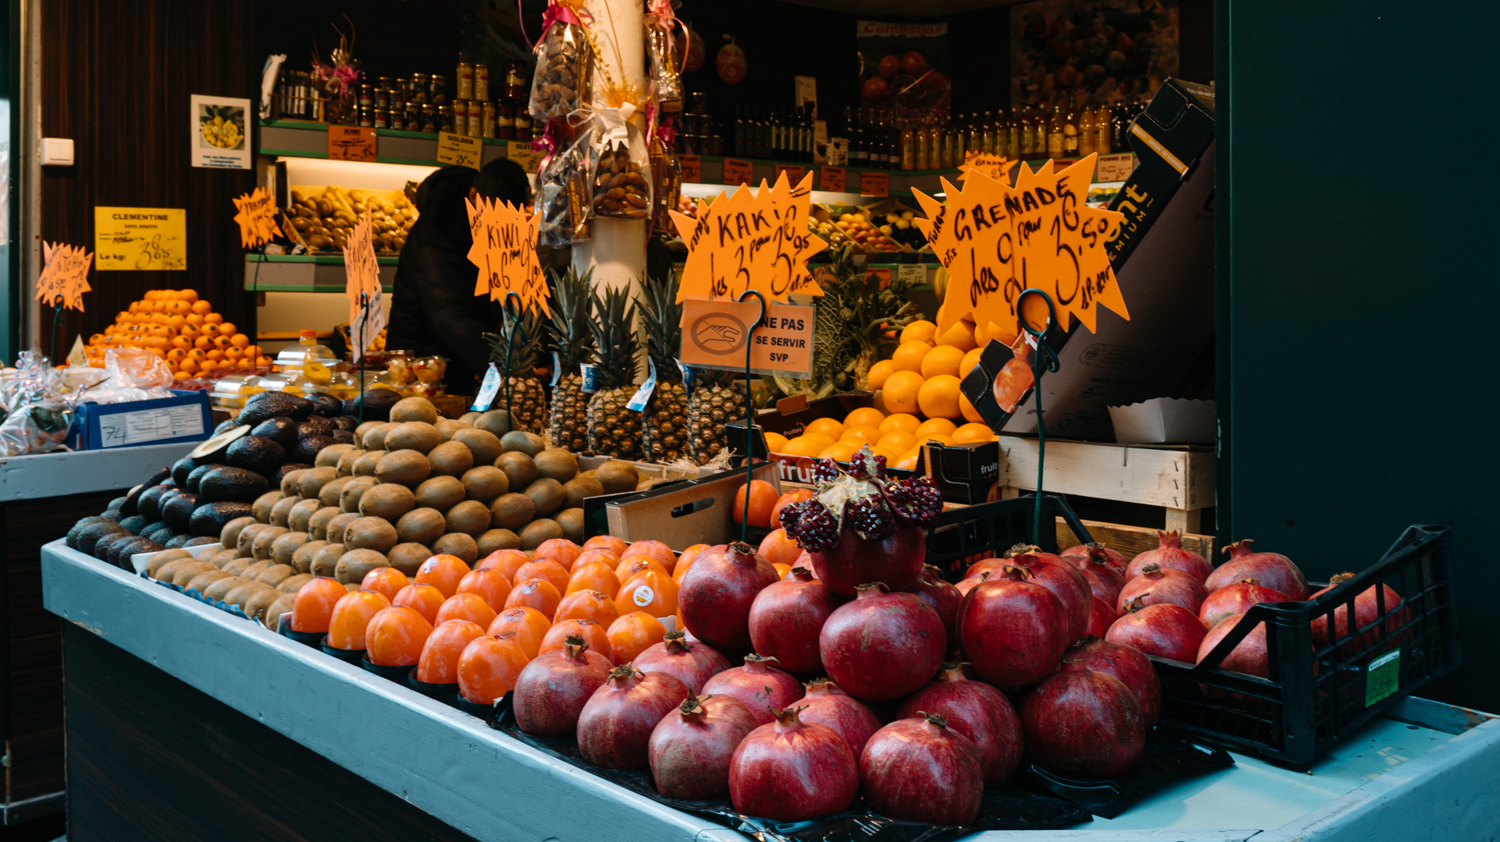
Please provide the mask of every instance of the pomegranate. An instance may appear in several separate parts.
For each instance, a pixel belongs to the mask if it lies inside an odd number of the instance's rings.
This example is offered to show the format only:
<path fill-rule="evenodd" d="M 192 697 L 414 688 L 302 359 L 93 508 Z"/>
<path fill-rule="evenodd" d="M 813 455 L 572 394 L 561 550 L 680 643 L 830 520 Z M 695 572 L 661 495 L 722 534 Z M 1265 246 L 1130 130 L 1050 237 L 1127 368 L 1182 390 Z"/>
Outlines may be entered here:
<path fill-rule="evenodd" d="M 955 586 L 947 582 L 938 568 L 931 565 L 924 565 L 924 569 L 906 591 L 919 597 L 937 612 L 943 622 L 948 647 L 950 651 L 957 646 L 958 637 L 956 627 L 957 618 L 963 595 Z"/>
<path fill-rule="evenodd" d="M 831 459 L 818 460 L 814 472 L 819 491 L 812 499 L 783 507 L 780 525 L 810 553 L 817 576 L 836 594 L 853 597 L 858 585 L 879 581 L 894 591 L 906 590 L 922 571 L 925 554 L 925 539 L 921 528 L 936 521 L 942 510 L 942 499 L 934 482 L 926 477 L 894 481 L 886 480 L 885 459 L 864 446 L 850 461 L 847 474 Z"/>
<path fill-rule="evenodd" d="M 979 574 L 960 581 L 955 586 L 959 592 L 961 597 L 966 596 L 973 588 L 987 579 L 991 571 L 987 570 Z"/>
<path fill-rule="evenodd" d="M 732 650 L 749 650 L 752 645 L 748 621 L 752 603 L 760 591 L 778 581 L 779 577 L 771 563 L 745 543 L 735 542 L 722 551 L 711 548 L 700 553 L 683 579 L 678 594 L 679 613 L 685 626 L 696 638 L 716 647 Z"/>
<path fill-rule="evenodd" d="M 652 731 L 648 744 L 648 758 L 657 791 L 664 796 L 689 800 L 702 800 L 726 797 L 729 793 L 728 779 L 731 757 L 740 743 L 759 724 L 741 701 L 726 695 L 702 698 L 690 693 L 679 706 L 665 715 Z"/>
<path fill-rule="evenodd" d="M 973 742 L 956 729 L 951 729 L 943 716 L 928 712 L 921 718 L 899 720 L 884 727 L 869 740 L 859 758 L 859 775 L 862 790 L 871 809 L 888 818 L 959 826 L 971 824 L 977 817 L 981 808 L 985 783 L 980 753 Z"/>
<path fill-rule="evenodd" d="M 627 664 L 613 668 L 605 681 L 586 702 L 578 717 L 577 736 L 580 753 L 585 761 L 595 766 L 619 769 L 639 768 L 648 765 L 648 743 L 653 730 L 663 717 L 686 698 L 689 689 L 681 682 L 667 673 L 645 673 Z"/>
<path fill-rule="evenodd" d="M 944 716 L 948 726 L 973 742 L 981 755 L 984 785 L 993 786 L 1002 783 L 1012 775 L 1022 761 L 1023 747 L 1021 723 L 1012 705 L 1005 695 L 990 685 L 969 679 L 960 664 L 947 663 L 933 682 L 904 701 L 897 715 L 902 719 L 910 719 L 924 712 Z"/>
<path fill-rule="evenodd" d="M 1181 548 L 1181 533 L 1175 530 L 1170 532 L 1159 531 L 1159 548 L 1138 554 L 1124 570 L 1127 581 L 1141 574 L 1143 568 L 1149 564 L 1155 564 L 1162 570 L 1174 569 L 1189 574 L 1200 583 L 1204 582 L 1212 571 L 1211 566 L 1200 554 Z"/>
<path fill-rule="evenodd" d="M 1144 565 L 1136 576 L 1127 581 L 1118 596 L 1115 604 L 1116 610 L 1122 613 L 1138 602 L 1143 606 L 1165 603 L 1176 604 L 1197 615 L 1208 592 L 1198 579 L 1175 569 L 1164 569 L 1153 563 Z"/>
<path fill-rule="evenodd" d="M 1063 556 L 1063 560 L 1081 572 L 1088 583 L 1091 593 L 1111 605 L 1116 605 L 1121 589 L 1125 586 L 1125 578 L 1122 572 L 1109 561 L 1108 557 L 1101 553 L 1096 555 L 1083 555 Z"/>
<path fill-rule="evenodd" d="M 1029 569 L 1007 566 L 971 590 L 965 598 L 959 617 L 960 646 L 965 656 L 982 678 L 1000 687 L 1019 687 L 1035 683 L 1052 672 L 1071 639 L 1068 635 L 1068 620 L 1062 604 L 1050 590 L 1032 581 L 1034 575 Z"/>
<path fill-rule="evenodd" d="M 1140 708 L 1147 729 L 1153 726 L 1159 717 L 1161 706 L 1161 689 L 1159 679 L 1149 658 L 1133 647 L 1090 637 L 1076 643 L 1064 656 L 1064 660 L 1077 660 L 1087 668 L 1114 676 L 1130 689 Z"/>
<path fill-rule="evenodd" d="M 1111 625 L 1118 619 L 1119 615 L 1110 604 L 1096 596 L 1092 600 L 1092 606 L 1087 635 L 1098 637 L 1103 637 Z"/>
<path fill-rule="evenodd" d="M 976 577 L 982 573 L 992 571 L 1008 563 L 1005 558 L 988 557 L 975 562 L 968 567 L 964 574 L 964 578 Z"/>
<path fill-rule="evenodd" d="M 853 754 L 858 756 L 871 735 L 881 728 L 881 723 L 877 715 L 862 703 L 840 690 L 831 679 L 814 679 L 806 685 L 806 693 L 798 707 L 800 720 L 807 724 L 823 725 L 833 730 L 843 738 Z"/>
<path fill-rule="evenodd" d="M 775 722 L 757 727 L 737 747 L 731 759 L 729 774 L 730 794 L 734 809 L 742 813 L 781 822 L 802 821 L 842 811 L 851 806 L 858 792 L 859 780 L 857 759 L 840 736 L 826 726 L 800 723 L 797 708 L 777 712 Z"/>
<path fill-rule="evenodd" d="M 834 611 L 820 632 L 820 649 L 825 669 L 844 691 L 861 700 L 887 700 L 906 695 L 924 685 L 941 665 L 947 646 L 942 620 L 936 612 L 918 597 L 907 593 L 888 593 L 881 582 L 860 587 L 857 598 Z"/>
<path fill-rule="evenodd" d="M 743 702 L 759 726 L 774 721 L 774 711 L 784 709 L 803 697 L 804 689 L 802 684 L 790 674 L 771 666 L 777 659 L 753 654 L 745 656 L 744 665 L 717 673 L 703 685 L 704 695 L 727 695 Z"/>
<path fill-rule="evenodd" d="M 1075 640 L 1086 634 L 1091 607 L 1089 582 L 1081 572 L 1057 555 L 1043 552 L 1037 546 L 1019 545 L 1009 551 L 1009 564 L 1030 570 L 1034 575 L 1034 582 L 1050 590 L 1064 606 L 1068 622 L 1068 640 Z"/>
<path fill-rule="evenodd" d="M 794 567 L 785 578 L 761 590 L 753 600 L 748 618 L 750 637 L 756 652 L 776 659 L 783 668 L 796 674 L 815 674 L 822 671 L 818 635 L 827 619 L 841 602 L 806 568 Z"/>
<path fill-rule="evenodd" d="M 676 678 L 695 693 L 701 692 L 704 685 L 713 675 L 730 668 L 730 662 L 726 657 L 708 645 L 697 641 L 689 642 L 682 631 L 666 632 L 662 642 L 654 644 L 641 653 L 632 663 L 639 670 L 646 673 L 664 672 Z"/>
<path fill-rule="evenodd" d="M 1141 607 L 1123 615 L 1110 627 L 1104 639 L 1110 642 L 1131 646 L 1146 654 L 1187 663 L 1195 663 L 1199 646 L 1207 631 L 1197 616 L 1178 605 L 1164 603 Z"/>
<path fill-rule="evenodd" d="M 1045 769 L 1072 777 L 1095 779 L 1123 773 L 1136 765 L 1143 751 L 1146 727 L 1140 707 L 1130 689 L 1113 675 L 1091 669 L 1077 660 L 1065 660 L 1060 671 L 1039 684 L 1026 699 L 1021 714 L 1027 749 L 1034 760 Z"/>
<path fill-rule="evenodd" d="M 1379 620 L 1381 606 L 1377 600 L 1377 586 L 1371 586 L 1354 598 L 1354 630 L 1349 627 L 1347 606 L 1341 604 L 1332 612 L 1335 618 L 1334 638 L 1341 640 L 1356 630 L 1371 626 Z M 1398 592 L 1383 583 L 1379 587 L 1383 598 L 1383 605 L 1387 618 L 1385 626 L 1387 637 L 1396 635 L 1399 627 L 1410 620 L 1410 610 L 1402 607 L 1404 601 Z M 1347 656 L 1353 652 L 1373 646 L 1378 638 L 1378 629 L 1373 628 L 1340 647 L 1339 653 Z M 1312 620 L 1311 631 L 1315 644 L 1320 647 L 1330 643 L 1327 615 L 1319 615 Z M 1353 573 L 1346 572 L 1331 577 L 1329 586 L 1314 593 L 1310 598 L 1315 598 L 1336 588 L 1353 577 Z M 1401 635 L 1397 642 L 1402 643 L 1407 635 Z"/>
<path fill-rule="evenodd" d="M 1269 664 L 1265 623 L 1258 624 L 1231 651 L 1216 667 L 1223 670 L 1238 672 L 1269 678 Z M 1222 619 L 1214 628 L 1209 631 L 1200 644 L 1194 661 L 1201 664 L 1207 656 L 1233 629 L 1244 618 L 1245 614 L 1234 614 Z"/>
<path fill-rule="evenodd" d="M 1059 553 L 1065 558 L 1072 559 L 1079 557 L 1086 557 L 1105 562 L 1123 574 L 1129 563 L 1124 555 L 1100 543 L 1078 544 L 1068 548 Z"/>
<path fill-rule="evenodd" d="M 1278 591 L 1261 586 L 1259 582 L 1252 578 L 1221 587 L 1211 592 L 1203 601 L 1199 610 L 1199 619 L 1210 629 L 1227 616 L 1244 613 L 1254 604 L 1292 601 L 1290 597 Z"/>
<path fill-rule="evenodd" d="M 563 649 L 543 653 L 524 667 L 517 678 L 513 694 L 513 709 L 518 728 L 525 733 L 537 736 L 566 736 L 575 733 L 580 712 L 593 694 L 609 676 L 612 666 L 608 658 L 588 649 L 581 636 L 569 635 Z"/>
<path fill-rule="evenodd" d="M 1204 583 L 1210 592 L 1247 579 L 1255 579 L 1265 587 L 1286 595 L 1294 602 L 1308 599 L 1309 589 L 1306 578 L 1300 568 L 1287 557 L 1277 553 L 1251 551 L 1252 539 L 1245 539 L 1222 548 L 1230 558 L 1211 573 Z"/>

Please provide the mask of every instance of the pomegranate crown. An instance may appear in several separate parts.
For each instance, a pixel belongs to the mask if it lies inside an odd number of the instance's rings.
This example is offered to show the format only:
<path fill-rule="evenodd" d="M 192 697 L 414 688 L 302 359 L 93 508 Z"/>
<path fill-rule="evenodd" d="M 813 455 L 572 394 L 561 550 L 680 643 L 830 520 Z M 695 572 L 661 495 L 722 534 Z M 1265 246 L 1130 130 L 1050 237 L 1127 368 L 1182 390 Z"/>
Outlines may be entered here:
<path fill-rule="evenodd" d="M 819 677 L 805 683 L 804 686 L 809 693 L 816 692 L 831 693 L 836 692 L 840 692 L 837 685 L 832 679 L 825 677 Z"/>
<path fill-rule="evenodd" d="M 760 671 L 779 663 L 778 659 L 773 656 L 763 656 L 756 653 L 750 653 L 744 657 L 744 665 L 748 668 L 756 668 L 755 671 Z"/>
<path fill-rule="evenodd" d="M 693 691 L 689 690 L 687 695 L 683 702 L 679 705 L 679 711 L 684 716 L 695 716 L 704 714 L 706 712 L 702 705 L 702 701 L 710 697 L 704 697 L 701 700 Z"/>
<path fill-rule="evenodd" d="M 1018 543 L 1010 548 L 1006 553 L 1006 558 L 1012 558 L 1028 556 L 1032 556 L 1041 551 L 1040 547 L 1036 545 L 1022 543 Z"/>
<path fill-rule="evenodd" d="M 1149 591 L 1136 596 L 1125 607 L 1129 613 L 1135 613 L 1145 608 L 1144 598 L 1150 595 Z"/>
<path fill-rule="evenodd" d="M 685 638 L 685 633 L 678 630 L 666 632 L 663 643 L 669 653 L 682 652 L 690 651 L 690 647 Z"/>
<path fill-rule="evenodd" d="M 918 711 L 919 716 L 923 717 L 925 721 L 943 730 L 947 730 L 948 726 L 946 719 L 940 715 L 935 713 L 929 713 L 925 711 Z"/>
<path fill-rule="evenodd" d="M 862 540 L 882 540 L 895 532 L 901 522 L 918 526 L 931 525 L 942 512 L 942 499 L 935 483 L 927 477 L 891 481 L 886 478 L 885 458 L 877 455 L 866 445 L 851 459 L 847 472 L 830 459 L 819 460 L 815 472 L 819 489 L 812 499 L 783 506 L 779 524 L 804 548 L 812 552 L 822 552 L 836 545 L 846 525 Z"/>
<path fill-rule="evenodd" d="M 796 727 L 801 725 L 799 717 L 800 712 L 805 709 L 805 706 L 788 707 L 781 710 L 772 710 L 773 716 L 775 717 L 777 730 L 785 730 Z"/>
<path fill-rule="evenodd" d="M 644 675 L 633 666 L 633 663 L 626 663 L 614 667 L 609 671 L 608 680 L 611 682 L 622 682 L 627 680 L 636 675 Z"/>
<path fill-rule="evenodd" d="M 1181 531 L 1173 530 L 1171 531 L 1159 531 L 1159 548 L 1181 548 Z"/>
<path fill-rule="evenodd" d="M 1104 564 L 1109 563 L 1109 557 L 1107 547 L 1101 543 L 1090 543 L 1085 545 L 1086 550 L 1088 557 L 1092 563 L 1099 564 Z"/>
<path fill-rule="evenodd" d="M 574 660 L 581 658 L 588 647 L 583 637 L 579 635 L 570 634 L 565 637 L 564 646 L 564 650 L 567 657 Z"/>
<path fill-rule="evenodd" d="M 1231 558 L 1236 558 L 1253 553 L 1251 546 L 1253 539 L 1246 538 L 1223 547 L 1222 551 Z"/>
<path fill-rule="evenodd" d="M 1162 568 L 1159 563 L 1153 562 L 1149 562 L 1141 567 L 1140 571 L 1141 575 L 1149 575 L 1158 574 L 1163 572 Z"/>

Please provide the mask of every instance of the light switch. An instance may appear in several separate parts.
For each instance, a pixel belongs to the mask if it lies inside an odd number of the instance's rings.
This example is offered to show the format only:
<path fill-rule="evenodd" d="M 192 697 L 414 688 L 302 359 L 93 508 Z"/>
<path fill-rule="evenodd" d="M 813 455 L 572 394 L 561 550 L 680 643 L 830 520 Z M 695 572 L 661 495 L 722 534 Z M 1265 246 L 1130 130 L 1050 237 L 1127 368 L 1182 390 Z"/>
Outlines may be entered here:
<path fill-rule="evenodd" d="M 65 138 L 43 138 L 41 144 L 41 165 L 46 166 L 70 166 L 75 163 L 74 150 L 74 140 Z"/>

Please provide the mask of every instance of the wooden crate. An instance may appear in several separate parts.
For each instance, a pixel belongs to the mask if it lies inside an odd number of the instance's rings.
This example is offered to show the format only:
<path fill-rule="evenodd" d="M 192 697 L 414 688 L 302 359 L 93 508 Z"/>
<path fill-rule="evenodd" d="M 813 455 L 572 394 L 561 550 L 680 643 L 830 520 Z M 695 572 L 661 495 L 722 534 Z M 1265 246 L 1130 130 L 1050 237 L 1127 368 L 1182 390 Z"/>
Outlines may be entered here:
<path fill-rule="evenodd" d="M 1159 545 L 1159 535 L 1156 529 L 1084 520 L 1083 524 L 1094 540 L 1122 553 L 1128 559 L 1133 558 L 1140 553 L 1155 548 Z M 1182 538 L 1182 548 L 1196 552 L 1211 561 L 1214 557 L 1214 535 L 1183 533 Z M 1058 518 L 1056 532 L 1059 552 L 1082 542 L 1062 518 Z"/>

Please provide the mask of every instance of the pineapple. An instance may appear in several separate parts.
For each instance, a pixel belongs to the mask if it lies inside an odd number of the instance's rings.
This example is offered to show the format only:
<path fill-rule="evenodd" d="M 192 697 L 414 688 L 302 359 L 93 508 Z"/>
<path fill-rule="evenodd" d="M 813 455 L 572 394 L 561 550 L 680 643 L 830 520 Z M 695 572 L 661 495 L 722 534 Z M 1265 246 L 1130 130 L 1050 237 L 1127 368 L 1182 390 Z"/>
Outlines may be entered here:
<path fill-rule="evenodd" d="M 576 452 L 584 451 L 588 446 L 585 416 L 589 397 L 582 392 L 580 364 L 593 362 L 595 357 L 593 336 L 589 325 L 591 301 L 591 272 L 580 275 L 571 266 L 566 274 L 554 275 L 550 319 L 547 329 L 557 353 L 561 374 L 552 392 L 548 430 L 552 445 Z"/>
<path fill-rule="evenodd" d="M 695 389 L 688 402 L 688 442 L 690 456 L 700 465 L 705 464 L 723 450 L 743 449 L 743 442 L 731 442 L 724 426 L 725 422 L 745 418 L 745 382 L 739 374 L 725 371 L 696 369 Z"/>
<path fill-rule="evenodd" d="M 507 385 L 513 405 L 512 414 L 516 429 L 540 434 L 546 427 L 546 398 L 542 382 L 535 376 L 543 329 L 535 312 L 527 312 L 517 321 L 503 320 L 500 334 L 486 333 L 482 335 L 491 348 L 490 359 L 502 373 L 501 385 L 490 409 L 506 409 Z M 516 334 L 510 352 L 510 367 L 506 372 L 507 343 L 513 330 Z"/>
<path fill-rule="evenodd" d="M 636 461 L 641 457 L 640 442 L 643 415 L 627 407 L 635 391 L 637 337 L 634 332 L 635 303 L 626 306 L 628 297 L 625 289 L 607 289 L 602 298 L 595 292 L 593 296 L 593 313 L 590 324 L 597 348 L 599 389 L 590 399 L 586 415 L 588 448 L 595 454 Z"/>
<path fill-rule="evenodd" d="M 675 462 L 687 453 L 687 418 L 688 396 L 682 381 L 682 374 L 675 361 L 681 341 L 681 322 L 682 305 L 676 302 L 678 286 L 674 273 L 669 271 L 665 279 L 645 279 L 643 296 L 637 298 L 647 339 L 647 353 L 655 368 L 657 384 L 643 414 L 642 449 L 645 459 L 657 462 Z"/>

